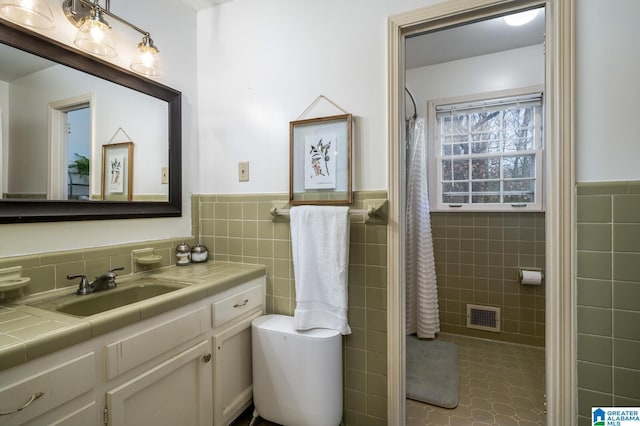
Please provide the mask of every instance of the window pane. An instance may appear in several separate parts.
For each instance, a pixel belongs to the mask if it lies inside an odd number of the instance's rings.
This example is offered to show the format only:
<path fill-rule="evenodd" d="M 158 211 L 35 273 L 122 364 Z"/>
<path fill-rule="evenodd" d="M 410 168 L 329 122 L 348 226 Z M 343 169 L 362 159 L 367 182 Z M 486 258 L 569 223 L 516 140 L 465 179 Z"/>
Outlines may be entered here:
<path fill-rule="evenodd" d="M 500 178 L 500 158 L 479 158 L 472 160 L 472 179 L 496 179 Z"/>
<path fill-rule="evenodd" d="M 453 180 L 469 180 L 469 161 L 466 159 L 462 160 L 452 160 L 453 166 Z"/>
<path fill-rule="evenodd" d="M 452 146 L 448 144 L 447 145 L 443 145 L 442 150 L 443 155 L 447 156 L 451 156 L 452 154 Z"/>
<path fill-rule="evenodd" d="M 529 137 L 521 138 L 509 138 L 505 137 L 504 147 L 504 151 L 507 152 L 521 151 L 530 150 L 535 150 L 533 136 Z"/>
<path fill-rule="evenodd" d="M 447 182 L 443 183 L 443 193 L 447 193 L 468 192 L 469 187 L 467 182 L 459 182 L 455 183 L 451 182 Z"/>
<path fill-rule="evenodd" d="M 468 120 L 468 116 L 465 114 L 461 115 L 454 115 L 452 121 L 452 132 L 456 134 L 464 133 L 466 135 L 469 131 Z"/>
<path fill-rule="evenodd" d="M 504 111 L 504 129 L 507 131 L 515 131 L 519 129 L 531 127 L 533 123 L 533 107 L 527 107 L 525 108 L 518 108 L 508 109 Z"/>
<path fill-rule="evenodd" d="M 497 192 L 499 195 L 500 189 L 500 181 L 485 181 L 481 182 L 472 182 L 472 193 L 485 192 Z"/>
<path fill-rule="evenodd" d="M 508 180 L 504 182 L 504 192 L 534 192 L 535 188 L 535 179 L 528 179 L 526 180 Z"/>
<path fill-rule="evenodd" d="M 503 178 L 514 178 L 535 177 L 535 155 L 528 155 L 526 156 L 515 156 L 503 157 Z"/>
<path fill-rule="evenodd" d="M 495 204 L 500 203 L 500 195 L 473 195 L 472 198 L 472 203 L 491 203 Z"/>
<path fill-rule="evenodd" d="M 452 154 L 455 155 L 468 155 L 469 153 L 469 144 L 467 143 L 461 143 L 459 144 L 454 144 L 452 147 Z"/>
<path fill-rule="evenodd" d="M 443 160 L 442 163 L 442 180 L 453 180 L 453 178 L 451 160 Z"/>
<path fill-rule="evenodd" d="M 500 121 L 500 111 L 490 111 L 488 112 L 482 112 L 474 113 L 470 114 L 471 124 L 472 131 L 485 130 L 483 131 L 494 130 L 498 130 L 502 127 Z"/>

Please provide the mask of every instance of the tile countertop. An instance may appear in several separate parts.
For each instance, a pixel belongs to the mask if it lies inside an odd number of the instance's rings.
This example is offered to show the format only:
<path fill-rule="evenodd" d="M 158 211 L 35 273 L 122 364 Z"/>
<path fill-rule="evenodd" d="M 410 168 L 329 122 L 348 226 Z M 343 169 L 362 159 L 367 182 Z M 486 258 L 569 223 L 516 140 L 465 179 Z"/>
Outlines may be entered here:
<path fill-rule="evenodd" d="M 25 304 L 42 295 L 34 295 L 0 305 L 0 370 L 6 369 L 65 348 L 127 325 L 219 293 L 240 284 L 265 275 L 266 269 L 262 265 L 216 262 L 209 262 L 178 267 L 174 266 L 144 275 L 149 277 L 180 281 L 190 283 L 186 287 L 172 292 L 126 306 L 86 317 L 77 317 L 37 308 Z M 140 275 L 133 276 L 121 276 L 120 281 L 127 281 Z M 73 291 L 75 286 L 67 289 Z"/>

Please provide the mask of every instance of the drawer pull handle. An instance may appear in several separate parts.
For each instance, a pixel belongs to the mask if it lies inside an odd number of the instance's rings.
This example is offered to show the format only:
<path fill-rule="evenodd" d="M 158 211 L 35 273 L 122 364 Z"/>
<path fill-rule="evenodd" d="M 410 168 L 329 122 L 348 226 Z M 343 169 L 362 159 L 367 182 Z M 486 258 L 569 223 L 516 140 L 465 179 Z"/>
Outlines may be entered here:
<path fill-rule="evenodd" d="M 245 299 L 243 303 L 239 304 L 239 303 L 233 305 L 233 308 L 243 307 L 246 306 L 249 300 L 250 299 Z"/>
<path fill-rule="evenodd" d="M 0 412 L 0 416 L 8 415 L 16 413 L 20 411 L 21 411 L 29 406 L 35 401 L 44 395 L 44 392 L 39 392 L 32 394 L 29 400 L 21 407 L 17 409 L 10 411 Z"/>
<path fill-rule="evenodd" d="M 212 358 L 212 354 L 207 354 L 203 356 L 203 361 L 206 363 L 210 362 Z"/>

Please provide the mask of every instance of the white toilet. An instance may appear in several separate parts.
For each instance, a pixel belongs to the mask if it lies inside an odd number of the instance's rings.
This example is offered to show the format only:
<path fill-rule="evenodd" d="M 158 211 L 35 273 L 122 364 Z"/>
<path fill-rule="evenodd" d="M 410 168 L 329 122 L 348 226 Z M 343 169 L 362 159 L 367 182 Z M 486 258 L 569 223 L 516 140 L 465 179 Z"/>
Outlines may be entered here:
<path fill-rule="evenodd" d="M 342 336 L 338 331 L 327 329 L 314 329 L 306 331 L 296 331 L 293 326 L 293 317 L 278 315 L 266 315 L 252 321 L 253 381 L 253 397 L 255 408 L 254 417 L 258 415 L 266 420 L 287 426 L 337 426 L 341 423 L 343 405 L 342 362 Z"/>

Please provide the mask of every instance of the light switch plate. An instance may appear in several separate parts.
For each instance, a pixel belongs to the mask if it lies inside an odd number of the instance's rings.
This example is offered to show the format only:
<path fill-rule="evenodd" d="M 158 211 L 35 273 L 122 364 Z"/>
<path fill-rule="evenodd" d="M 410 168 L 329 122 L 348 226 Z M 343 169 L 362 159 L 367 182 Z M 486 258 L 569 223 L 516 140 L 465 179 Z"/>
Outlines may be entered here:
<path fill-rule="evenodd" d="M 168 184 L 168 167 L 162 167 L 161 170 L 161 184 Z"/>
<path fill-rule="evenodd" d="M 249 181 L 249 162 L 239 162 L 238 165 L 238 178 L 239 182 L 245 182 Z"/>

